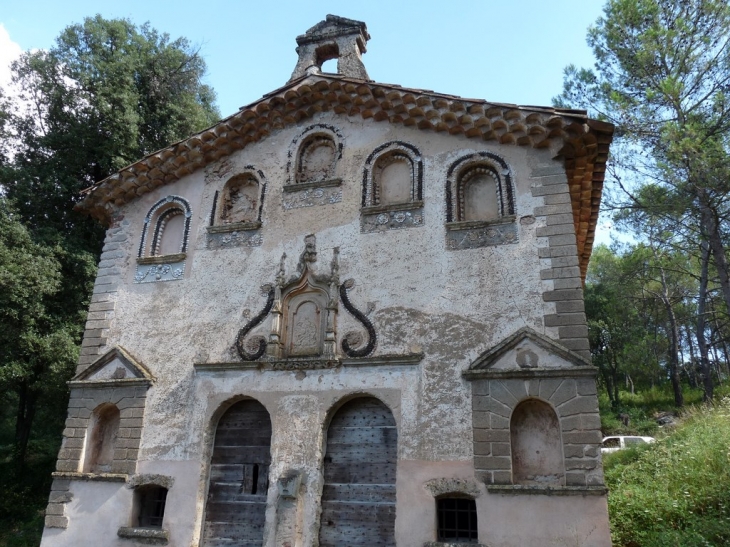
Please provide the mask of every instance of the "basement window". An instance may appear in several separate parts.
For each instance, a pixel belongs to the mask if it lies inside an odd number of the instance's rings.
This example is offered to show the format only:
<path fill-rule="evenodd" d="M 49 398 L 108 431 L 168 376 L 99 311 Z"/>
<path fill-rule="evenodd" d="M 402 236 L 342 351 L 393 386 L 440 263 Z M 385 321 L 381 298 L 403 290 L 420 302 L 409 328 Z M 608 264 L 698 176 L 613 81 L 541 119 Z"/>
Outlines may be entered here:
<path fill-rule="evenodd" d="M 156 485 L 148 485 L 137 488 L 135 491 L 137 511 L 137 525 L 141 528 L 148 528 L 161 529 L 163 521 L 167 494 L 168 492 L 166 488 Z"/>
<path fill-rule="evenodd" d="M 447 542 L 476 543 L 478 539 L 477 519 L 476 506 L 475 500 L 466 498 L 440 498 L 436 500 L 437 504 L 437 535 L 438 541 Z"/>

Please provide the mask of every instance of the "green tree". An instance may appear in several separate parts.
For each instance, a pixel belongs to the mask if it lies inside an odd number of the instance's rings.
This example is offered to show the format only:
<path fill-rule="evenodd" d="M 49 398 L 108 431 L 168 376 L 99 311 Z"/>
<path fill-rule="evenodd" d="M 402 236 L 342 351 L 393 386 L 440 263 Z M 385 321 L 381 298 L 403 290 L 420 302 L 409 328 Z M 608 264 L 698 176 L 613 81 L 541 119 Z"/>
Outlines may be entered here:
<path fill-rule="evenodd" d="M 592 113 L 616 124 L 620 150 L 627 155 L 617 161 L 623 168 L 623 176 L 640 185 L 650 181 L 663 185 L 672 192 L 674 208 L 663 212 L 681 222 L 682 217 L 698 218 L 699 228 L 695 235 L 706 240 L 715 267 L 727 312 L 730 308 L 730 277 L 725 242 L 728 225 L 728 192 L 730 185 L 730 7 L 726 0 L 608 0 L 603 15 L 589 31 L 588 40 L 597 60 L 594 70 L 581 69 L 571 66 L 566 69 L 564 92 L 555 100 L 560 105 L 588 108 Z M 649 208 L 657 205 L 640 200 L 631 185 L 615 177 L 631 198 L 621 206 Z"/>
<path fill-rule="evenodd" d="M 631 249 L 620 255 L 602 244 L 594 250 L 588 273 L 585 290 L 585 302 L 590 344 L 593 361 L 599 369 L 603 385 L 614 409 L 618 409 L 620 405 L 620 387 L 624 378 L 645 379 L 650 382 L 656 378 L 659 365 L 654 348 L 656 341 L 652 327 L 651 315 L 653 311 L 642 298 L 642 284 L 637 273 L 641 261 Z"/>
<path fill-rule="evenodd" d="M 34 242 L 29 232 L 10 209 L 4 197 L 0 201 L 0 323 L 4 326 L 0 331 L 0 385 L 4 393 L 13 392 L 16 398 L 15 448 L 18 463 L 23 463 L 38 399 L 45 393 L 64 388 L 63 382 L 73 368 L 78 352 L 73 334 L 74 328 L 63 324 L 52 314 L 53 300 L 61 291 L 62 267 L 54 252 L 62 252 Z"/>
<path fill-rule="evenodd" d="M 80 191 L 100 181 L 126 165 L 214 123 L 219 118 L 212 89 L 202 83 L 206 63 L 183 37 L 172 41 L 146 24 L 139 27 L 124 19 L 107 20 L 97 16 L 66 28 L 49 51 L 26 52 L 12 67 L 14 81 L 20 96 L 6 109 L 4 118 L 11 145 L 0 171 L 3 198 L 13 201 L 16 212 L 7 217 L 26 228 L 25 240 L 10 239 L 7 249 L 29 248 L 28 254 L 46 265 L 46 285 L 38 285 L 37 319 L 22 332 L 36 332 L 16 348 L 8 347 L 0 353 L 0 375 L 18 406 L 16 429 L 23 433 L 16 437 L 18 457 L 22 463 L 38 406 L 58 404 L 57 413 L 64 414 L 63 397 L 52 399 L 49 394 L 53 389 L 64 390 L 80 343 L 103 234 L 101 227 L 72 208 L 80 200 Z M 0 314 L 0 331 L 14 334 L 1 342 L 8 345 L 20 334 L 14 325 L 18 315 Z M 11 299 L 26 287 L 22 278 L 15 276 L 6 288 Z M 11 383 L 10 378 L 28 379 Z"/>

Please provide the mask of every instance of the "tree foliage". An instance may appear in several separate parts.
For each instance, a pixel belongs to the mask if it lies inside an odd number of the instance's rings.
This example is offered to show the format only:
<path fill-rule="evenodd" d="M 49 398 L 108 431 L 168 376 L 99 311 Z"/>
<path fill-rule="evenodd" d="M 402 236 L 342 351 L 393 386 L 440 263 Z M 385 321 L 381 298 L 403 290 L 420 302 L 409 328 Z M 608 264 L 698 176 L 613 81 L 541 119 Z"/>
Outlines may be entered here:
<path fill-rule="evenodd" d="M 206 63 L 184 37 L 174 40 L 145 24 L 139 27 L 124 19 L 107 20 L 97 16 L 64 29 L 50 50 L 26 52 L 12 65 L 13 82 L 18 94 L 11 100 L 0 100 L 0 131 L 4 131 L 6 149 L 0 151 L 0 180 L 2 209 L 0 243 L 0 344 L 0 380 L 16 410 L 16 456 L 22 464 L 39 406 L 56 405 L 56 412 L 63 416 L 66 396 L 52 397 L 53 392 L 65 394 L 65 383 L 72 373 L 81 338 L 104 230 L 74 208 L 82 190 L 100 181 L 126 165 L 214 123 L 218 118 L 213 90 L 202 82 Z"/>
<path fill-rule="evenodd" d="M 616 124 L 616 134 L 608 180 L 610 189 L 607 209 L 614 212 L 615 220 L 651 253 L 656 285 L 644 285 L 644 297 L 655 296 L 664 308 L 665 321 L 676 326 L 666 331 L 672 371 L 678 371 L 687 359 L 682 352 L 698 349 L 707 399 L 713 396 L 707 338 L 712 336 L 710 321 L 726 324 L 730 308 L 730 279 L 727 254 L 730 176 L 730 7 L 726 0 L 608 0 L 603 15 L 589 31 L 588 40 L 597 60 L 594 69 L 566 68 L 563 94 L 555 100 L 559 105 L 586 108 L 591 114 Z M 675 385 L 675 399 L 680 402 L 679 388 Z"/>

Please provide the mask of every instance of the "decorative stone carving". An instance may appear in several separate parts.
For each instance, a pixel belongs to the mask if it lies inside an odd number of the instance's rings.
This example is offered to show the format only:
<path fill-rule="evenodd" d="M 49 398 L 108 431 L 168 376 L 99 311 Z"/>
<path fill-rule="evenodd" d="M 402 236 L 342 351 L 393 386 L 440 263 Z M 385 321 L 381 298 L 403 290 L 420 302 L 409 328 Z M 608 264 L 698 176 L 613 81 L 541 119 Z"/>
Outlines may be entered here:
<path fill-rule="evenodd" d="M 134 280 L 135 283 L 145 283 L 161 281 L 171 281 L 181 279 L 185 271 L 185 260 L 188 242 L 192 213 L 189 203 L 183 197 L 170 195 L 156 202 L 145 217 L 138 253 L 138 265 Z"/>
<path fill-rule="evenodd" d="M 216 249 L 247 246 L 252 247 L 259 246 L 264 242 L 260 231 L 264 199 L 266 194 L 266 180 L 262 170 L 256 170 L 252 165 L 246 165 L 242 173 L 233 176 L 226 183 L 222 191 L 215 193 L 210 219 L 210 224 L 207 229 L 206 245 L 207 249 Z"/>
<path fill-rule="evenodd" d="M 286 210 L 338 203 L 342 201 L 341 179 L 335 179 L 327 182 L 336 187 L 328 187 L 322 183 L 315 183 L 315 188 L 308 184 L 303 184 L 284 188 L 283 203 L 283 208 Z"/>
<path fill-rule="evenodd" d="M 506 217 L 494 222 L 458 222 L 447 224 L 446 241 L 446 248 L 450 250 L 461 250 L 514 243 L 518 242 L 518 230 L 513 217 Z"/>
<path fill-rule="evenodd" d="M 206 245 L 208 249 L 217 249 L 235 247 L 257 247 L 262 245 L 263 239 L 260 230 L 261 222 L 243 223 L 221 227 L 209 227 L 208 229 Z M 224 228 L 223 230 L 218 228 Z"/>
<path fill-rule="evenodd" d="M 379 232 L 395 229 L 420 226 L 424 224 L 424 217 L 423 202 L 420 201 L 406 204 L 387 206 L 382 206 L 363 208 L 361 214 L 361 231 L 364 233 Z"/>
<path fill-rule="evenodd" d="M 257 347 L 255 351 L 249 351 L 251 347 L 247 347 L 245 339 L 250 331 L 261 323 L 273 308 L 275 291 L 273 285 L 268 284 L 261 287 L 262 295 L 267 296 L 267 301 L 263 309 L 241 329 L 238 333 L 236 341 L 236 349 L 240 356 L 245 360 L 253 361 L 259 359 L 266 351 L 266 340 L 262 337 L 257 338 Z"/>
<path fill-rule="evenodd" d="M 364 357 L 371 354 L 374 351 L 377 339 L 375 330 L 369 319 L 352 305 L 347 294 L 349 289 L 353 288 L 355 283 L 353 279 L 347 279 L 340 287 L 340 298 L 347 311 L 365 327 L 368 337 L 367 343 L 358 349 L 356 349 L 351 346 L 354 342 L 352 335 L 358 333 L 350 333 L 341 341 L 342 349 L 345 354 L 350 357 Z"/>
<path fill-rule="evenodd" d="M 458 250 L 505 244 L 517 242 L 518 236 L 514 207 L 514 194 L 510 168 L 502 158 L 490 152 L 480 152 L 462 157 L 451 165 L 447 174 L 446 196 L 447 222 L 446 247 L 451 250 Z"/>
<path fill-rule="evenodd" d="M 249 173 L 245 173 L 233 177 L 226 183 L 220 203 L 219 224 L 232 224 L 248 222 L 258 220 L 259 184 L 255 177 Z"/>
<path fill-rule="evenodd" d="M 142 264 L 138 264 L 136 273 L 134 279 L 134 283 L 146 283 L 162 281 L 172 281 L 182 279 L 185 271 L 185 260 L 175 262 L 165 263 L 149 266 Z"/>
<path fill-rule="evenodd" d="M 354 286 L 354 280 L 349 279 L 340 285 L 339 278 L 339 247 L 334 247 L 329 273 L 325 275 L 317 274 L 313 269 L 317 259 L 316 239 L 314 235 L 308 235 L 294 275 L 288 278 L 286 272 L 286 254 L 282 255 L 275 283 L 262 286 L 262 294 L 267 297 L 266 303 L 258 314 L 249 320 L 236 337 L 235 348 L 244 363 L 216 364 L 211 368 L 258 368 L 255 362 L 261 358 L 263 367 L 276 370 L 292 370 L 339 367 L 342 361 L 337 352 L 337 316 L 340 301 L 354 318 L 363 325 L 365 332 L 350 331 L 341 341 L 342 352 L 349 358 L 361 358 L 371 355 L 375 348 L 377 337 L 374 327 L 365 314 L 353 306 L 346 292 Z M 260 325 L 269 314 L 272 318 L 269 336 L 249 336 L 253 329 Z M 243 316 L 249 318 L 250 313 L 247 309 Z"/>
<path fill-rule="evenodd" d="M 366 160 L 363 177 L 361 221 L 361 232 L 366 233 L 383 231 L 423 225 L 423 169 L 421 155 L 416 147 L 406 142 L 394 141 L 382 145 L 375 149 Z"/>

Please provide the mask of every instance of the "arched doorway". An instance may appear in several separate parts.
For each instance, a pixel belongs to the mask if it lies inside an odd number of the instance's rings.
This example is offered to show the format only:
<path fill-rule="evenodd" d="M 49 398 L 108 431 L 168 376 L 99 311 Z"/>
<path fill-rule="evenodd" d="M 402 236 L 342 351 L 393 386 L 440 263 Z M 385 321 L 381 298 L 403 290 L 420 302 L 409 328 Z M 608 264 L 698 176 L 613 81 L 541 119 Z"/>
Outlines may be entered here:
<path fill-rule="evenodd" d="M 372 397 L 362 397 L 347 402 L 334 414 L 328 430 L 326 451 L 324 461 L 324 481 L 320 527 L 320 547 L 364 546 L 395 546 L 395 520 L 397 444 L 397 428 L 392 413 L 382 402 Z"/>
<path fill-rule="evenodd" d="M 211 462 L 207 504 L 206 504 L 203 547 L 217 547 L 221 545 L 235 545 L 239 547 L 261 546 L 263 541 L 269 470 L 271 459 L 271 420 L 268 412 L 262 404 L 254 400 L 243 400 L 230 407 L 221 418 L 217 426 Z"/>

